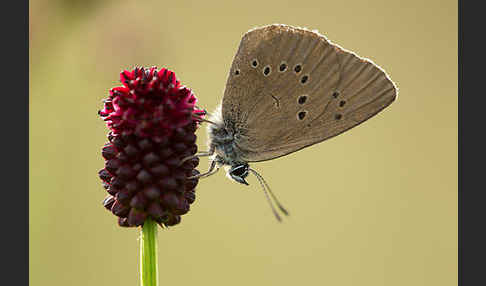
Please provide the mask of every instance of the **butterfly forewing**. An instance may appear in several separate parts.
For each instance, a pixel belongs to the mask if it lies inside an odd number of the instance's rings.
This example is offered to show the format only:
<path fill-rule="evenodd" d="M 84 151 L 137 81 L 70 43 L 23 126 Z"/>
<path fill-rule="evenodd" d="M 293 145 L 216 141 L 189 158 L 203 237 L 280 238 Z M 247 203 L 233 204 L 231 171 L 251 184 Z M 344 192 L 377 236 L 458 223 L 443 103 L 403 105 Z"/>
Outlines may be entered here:
<path fill-rule="evenodd" d="M 396 98 L 396 88 L 385 72 L 368 60 L 363 59 L 329 42 L 324 36 L 308 30 L 282 25 L 272 25 L 250 31 L 244 35 L 234 59 L 227 82 L 222 105 L 222 113 L 224 121 L 237 131 L 235 141 L 241 157 L 248 162 L 268 160 L 291 153 L 339 134 L 368 119 L 390 104 Z"/>

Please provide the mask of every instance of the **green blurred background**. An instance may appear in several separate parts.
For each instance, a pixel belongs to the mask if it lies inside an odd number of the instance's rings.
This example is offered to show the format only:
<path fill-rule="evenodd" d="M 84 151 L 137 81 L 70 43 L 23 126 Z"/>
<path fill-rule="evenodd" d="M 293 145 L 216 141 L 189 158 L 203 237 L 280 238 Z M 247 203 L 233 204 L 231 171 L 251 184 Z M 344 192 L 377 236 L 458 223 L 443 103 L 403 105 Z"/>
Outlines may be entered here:
<path fill-rule="evenodd" d="M 250 187 L 233 183 L 221 173 L 200 182 L 195 203 L 180 225 L 158 234 L 161 285 L 336 285 L 433 285 L 448 286 L 457 284 L 457 1 L 422 0 L 330 1 L 87 1 L 31 0 L 30 6 L 30 285 L 138 285 L 138 229 L 118 228 L 115 217 L 100 205 L 105 193 L 96 172 L 104 166 L 100 150 L 106 139 L 107 128 L 96 114 L 110 88 L 117 85 L 120 70 L 137 65 L 167 67 L 175 71 L 179 79 L 197 94 L 200 105 L 212 111 L 221 99 L 229 67 L 243 33 L 253 27 L 274 23 L 283 23 L 317 29 L 332 41 L 374 61 L 385 69 L 399 86 L 399 98 L 388 108 L 362 125 L 328 141 L 276 160 L 255 164 L 290 211 L 292 216 L 282 224 L 276 223 L 254 176 L 249 179 Z M 198 144 L 202 150 L 206 145 L 205 127 L 198 131 Z M 200 169 L 207 169 L 207 159 L 202 159 Z"/>

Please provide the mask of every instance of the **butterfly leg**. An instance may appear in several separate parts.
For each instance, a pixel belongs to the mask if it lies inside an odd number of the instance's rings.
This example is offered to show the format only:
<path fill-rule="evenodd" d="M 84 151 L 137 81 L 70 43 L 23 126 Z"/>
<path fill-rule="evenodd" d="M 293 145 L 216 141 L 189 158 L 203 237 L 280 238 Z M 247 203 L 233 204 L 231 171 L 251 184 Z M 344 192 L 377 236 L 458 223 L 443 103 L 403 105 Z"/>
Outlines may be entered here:
<path fill-rule="evenodd" d="M 219 170 L 219 166 L 216 166 L 216 161 L 212 161 L 209 170 L 205 173 L 199 174 L 197 175 L 188 177 L 187 179 L 191 179 L 202 178 L 210 176 L 214 174 Z"/>
<path fill-rule="evenodd" d="M 196 108 L 203 111 L 198 112 L 193 115 L 193 118 L 201 122 L 206 122 L 214 124 L 213 122 L 203 118 L 205 116 L 211 116 L 211 115 L 206 109 L 195 106 L 195 108 Z"/>
<path fill-rule="evenodd" d="M 214 122 L 200 117 L 194 117 L 194 119 L 198 120 L 200 122 L 206 122 L 217 126 L 219 125 Z"/>
<path fill-rule="evenodd" d="M 193 114 L 193 118 L 201 123 L 202 122 L 206 122 L 214 125 L 218 125 L 216 123 L 207 119 L 204 119 L 203 116 L 210 115 L 207 111 L 206 109 L 202 109 L 202 112 L 200 112 Z M 200 109 L 200 108 L 196 106 L 196 108 Z"/>
<path fill-rule="evenodd" d="M 179 166 L 183 164 L 185 162 L 194 158 L 199 157 L 203 157 L 212 156 L 214 153 L 214 148 L 212 148 L 208 151 L 205 151 L 199 152 L 191 156 L 190 156 L 183 158 L 179 164 Z"/>
<path fill-rule="evenodd" d="M 195 106 L 195 108 L 196 108 L 203 111 L 203 115 L 210 115 L 208 111 L 207 113 L 207 110 L 203 108 L 198 107 L 200 106 Z"/>

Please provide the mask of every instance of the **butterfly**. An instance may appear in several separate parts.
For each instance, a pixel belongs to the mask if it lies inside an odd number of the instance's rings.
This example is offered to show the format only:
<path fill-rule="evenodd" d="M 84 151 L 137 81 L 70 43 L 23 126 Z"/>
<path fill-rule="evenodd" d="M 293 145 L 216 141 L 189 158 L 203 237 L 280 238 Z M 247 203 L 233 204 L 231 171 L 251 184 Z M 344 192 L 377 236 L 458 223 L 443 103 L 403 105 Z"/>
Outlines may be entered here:
<path fill-rule="evenodd" d="M 206 177 L 215 173 L 222 166 L 226 166 L 228 176 L 239 183 L 248 185 L 246 178 L 250 172 L 254 174 L 260 183 L 276 217 L 280 222 L 280 217 L 271 203 L 269 192 L 280 210 L 288 216 L 288 211 L 280 204 L 261 175 L 249 166 L 249 163 L 271 160 L 292 153 L 340 134 L 367 120 L 391 104 L 397 98 L 397 88 L 385 71 L 368 59 L 363 58 L 332 43 L 324 36 L 315 31 L 279 24 L 275 24 L 251 30 L 244 34 L 231 66 L 221 104 L 208 120 L 209 150 L 195 156 L 211 156 L 210 169 L 197 177 Z"/>

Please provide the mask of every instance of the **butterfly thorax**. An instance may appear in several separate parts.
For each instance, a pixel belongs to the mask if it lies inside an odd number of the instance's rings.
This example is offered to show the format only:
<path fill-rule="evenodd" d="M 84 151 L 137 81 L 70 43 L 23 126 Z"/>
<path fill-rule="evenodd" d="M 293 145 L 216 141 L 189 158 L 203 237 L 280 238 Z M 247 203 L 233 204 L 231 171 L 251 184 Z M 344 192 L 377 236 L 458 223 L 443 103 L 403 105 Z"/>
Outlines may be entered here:
<path fill-rule="evenodd" d="M 229 124 L 224 122 L 217 117 L 215 121 L 213 117 L 213 119 L 216 124 L 211 124 L 208 126 L 209 144 L 210 151 L 214 151 L 214 160 L 218 163 L 222 165 L 228 165 L 232 166 L 239 165 L 246 163 L 245 160 L 241 159 L 240 151 L 236 144 L 235 138 L 239 138 L 236 130 Z"/>

